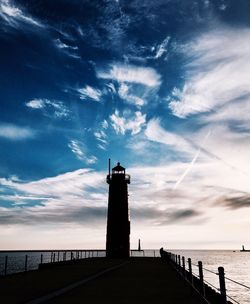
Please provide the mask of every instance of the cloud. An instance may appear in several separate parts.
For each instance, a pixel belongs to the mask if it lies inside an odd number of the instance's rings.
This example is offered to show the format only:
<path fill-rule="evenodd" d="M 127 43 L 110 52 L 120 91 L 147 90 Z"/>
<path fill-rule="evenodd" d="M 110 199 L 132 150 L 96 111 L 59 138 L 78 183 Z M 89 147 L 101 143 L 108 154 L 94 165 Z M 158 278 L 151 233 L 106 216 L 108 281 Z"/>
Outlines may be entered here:
<path fill-rule="evenodd" d="M 97 162 L 97 158 L 95 156 L 91 155 L 92 156 L 87 156 L 85 150 L 86 152 L 86 148 L 84 144 L 76 140 L 71 140 L 68 145 L 68 146 L 71 150 L 76 156 L 79 160 L 83 161 L 87 164 L 92 165 L 90 164 L 94 164 Z"/>
<path fill-rule="evenodd" d="M 65 49 L 78 50 L 78 47 L 76 46 L 72 46 L 67 44 L 63 42 L 59 39 L 59 38 L 55 40 L 55 42 L 56 46 L 60 49 Z"/>
<path fill-rule="evenodd" d="M 15 6 L 12 1 L 6 0 L 0 0 L 0 16 L 9 26 L 17 28 L 21 25 L 31 25 L 40 27 L 44 26 L 38 21 L 34 18 L 30 16 L 23 10 L 19 7 Z"/>
<path fill-rule="evenodd" d="M 150 120 L 147 124 L 147 129 L 146 127 L 145 134 L 146 136 L 149 140 L 164 144 L 184 153 L 189 153 L 193 151 L 193 149 L 189 142 L 187 141 L 182 137 L 172 132 L 167 131 L 161 127 L 160 122 L 160 120 L 156 118 Z"/>
<path fill-rule="evenodd" d="M 96 132 L 94 132 L 94 135 L 96 139 L 99 143 L 98 142 L 98 147 L 103 150 L 106 150 L 106 148 L 108 144 L 107 137 L 106 133 L 102 130 Z"/>
<path fill-rule="evenodd" d="M 110 116 L 111 124 L 117 134 L 121 134 L 124 135 L 127 131 L 131 131 L 131 134 L 134 135 L 140 132 L 145 124 L 146 120 L 146 114 L 142 114 L 140 111 L 136 111 L 134 117 L 130 114 L 124 113 L 124 116 L 120 116 L 119 111 L 117 110 L 111 115 Z"/>
<path fill-rule="evenodd" d="M 0 224 L 5 225 L 7 224 L 12 225 L 18 224 L 29 225 L 37 225 L 59 223 L 69 223 L 73 224 L 89 225 L 89 222 L 97 221 L 98 222 L 105 219 L 106 211 L 106 194 L 105 175 L 93 171 L 89 169 L 80 169 L 75 171 L 69 172 L 53 177 L 46 178 L 36 181 L 27 182 L 19 180 L 0 178 L 0 182 L 2 193 L 8 193 L 4 198 L 10 202 L 10 208 L 1 207 Z M 28 203 L 28 207 L 24 205 Z"/>
<path fill-rule="evenodd" d="M 195 210 L 191 209 L 185 209 L 179 210 L 167 209 L 165 210 L 159 209 L 152 207 L 139 207 L 137 208 L 131 208 L 131 216 L 136 220 L 144 220 L 142 221 L 148 220 L 152 223 L 156 225 L 163 225 L 181 222 L 185 222 L 190 221 L 188 222 L 192 223 L 192 220 L 202 215 L 201 213 Z"/>
<path fill-rule="evenodd" d="M 102 94 L 103 93 L 99 90 L 87 85 L 85 88 L 78 89 L 78 91 L 80 94 L 80 99 L 85 99 L 89 98 L 94 100 L 96 101 L 100 101 Z"/>
<path fill-rule="evenodd" d="M 221 106 L 234 102 L 240 102 L 245 96 L 250 94 L 250 79 L 249 75 L 250 63 L 250 54 L 248 51 L 248 46 L 250 42 L 250 29 L 241 29 L 224 28 L 211 31 L 200 36 L 195 40 L 187 44 L 183 49 L 187 55 L 186 74 L 184 88 L 173 89 L 172 99 L 168 106 L 177 117 L 184 118 L 193 114 L 215 111 L 219 110 Z"/>
<path fill-rule="evenodd" d="M 72 45 L 67 44 L 63 42 L 58 38 L 59 39 L 55 39 L 54 43 L 57 48 L 58 49 L 65 54 L 71 57 L 76 59 L 80 59 L 82 57 L 78 55 L 76 51 L 78 50 L 78 46 Z"/>
<path fill-rule="evenodd" d="M 127 103 L 133 104 L 139 107 L 143 106 L 145 103 L 145 101 L 141 98 L 130 93 L 129 94 L 130 87 L 126 84 L 123 82 L 122 82 L 119 87 L 118 92 L 119 96 Z"/>
<path fill-rule="evenodd" d="M 161 77 L 153 68 L 145 67 L 140 67 L 132 65 L 114 64 L 112 64 L 109 70 L 98 70 L 97 73 L 97 77 L 103 79 L 110 79 L 115 80 L 119 82 L 135 83 L 140 84 L 151 87 L 156 87 L 160 85 L 161 83 Z"/>
<path fill-rule="evenodd" d="M 63 102 L 53 100 L 53 101 L 46 99 L 41 99 L 37 98 L 39 99 L 34 99 L 27 102 L 26 105 L 28 107 L 34 110 L 42 110 L 44 115 L 50 117 L 52 113 L 53 117 L 61 119 L 62 118 L 67 118 L 70 116 L 71 112 L 65 105 Z"/>
<path fill-rule="evenodd" d="M 0 137 L 11 140 L 22 140 L 31 139 L 35 137 L 36 136 L 36 132 L 28 127 L 23 127 L 12 124 L 0 124 Z"/>
<path fill-rule="evenodd" d="M 250 205 L 250 194 L 246 193 L 236 193 L 232 196 L 226 197 L 220 197 L 217 201 L 217 203 L 224 205 L 230 208 L 231 209 L 236 209 L 248 207 L 249 209 Z"/>

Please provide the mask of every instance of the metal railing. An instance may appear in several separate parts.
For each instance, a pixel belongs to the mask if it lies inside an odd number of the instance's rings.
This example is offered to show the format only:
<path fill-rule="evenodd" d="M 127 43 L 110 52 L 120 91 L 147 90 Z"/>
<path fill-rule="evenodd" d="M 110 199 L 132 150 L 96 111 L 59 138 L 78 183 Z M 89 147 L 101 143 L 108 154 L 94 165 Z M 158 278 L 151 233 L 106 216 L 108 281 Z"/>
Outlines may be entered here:
<path fill-rule="evenodd" d="M 106 257 L 106 250 L 98 249 L 100 250 L 92 249 L 86 249 L 82 250 L 48 250 L 14 251 L 0 251 L 0 276 L 4 276 L 20 272 L 24 272 L 38 269 L 39 265 L 40 264 L 55 263 L 90 258 Z M 130 257 L 160 257 L 159 250 L 146 249 L 142 250 L 135 250 L 131 249 L 130 252 Z"/>
<path fill-rule="evenodd" d="M 39 264 L 64 262 L 72 260 L 76 260 L 89 258 L 104 257 L 106 256 L 106 250 L 98 250 L 88 249 L 86 250 L 54 250 L 50 251 L 46 250 L 20 251 L 16 251 L 0 252 L 0 276 L 4 276 L 20 272 L 24 272 L 38 269 Z"/>
<path fill-rule="evenodd" d="M 220 295 L 220 299 L 218 303 L 222 303 L 226 304 L 233 303 L 228 300 L 230 300 L 235 303 L 240 304 L 236 299 L 227 293 L 226 285 L 226 281 L 229 281 L 250 291 L 250 286 L 236 281 L 225 276 L 224 267 L 218 267 L 218 272 L 213 271 L 204 267 L 202 261 L 200 261 L 196 264 L 192 262 L 191 257 L 186 260 L 184 256 L 181 257 L 180 255 L 169 252 L 163 252 L 162 256 L 168 259 L 175 268 L 194 289 L 209 303 L 216 303 L 209 299 L 213 293 L 211 289 L 215 292 Z M 216 286 L 207 280 L 204 273 L 208 273 L 217 276 L 218 286 Z M 193 269 L 194 266 L 195 272 Z"/>

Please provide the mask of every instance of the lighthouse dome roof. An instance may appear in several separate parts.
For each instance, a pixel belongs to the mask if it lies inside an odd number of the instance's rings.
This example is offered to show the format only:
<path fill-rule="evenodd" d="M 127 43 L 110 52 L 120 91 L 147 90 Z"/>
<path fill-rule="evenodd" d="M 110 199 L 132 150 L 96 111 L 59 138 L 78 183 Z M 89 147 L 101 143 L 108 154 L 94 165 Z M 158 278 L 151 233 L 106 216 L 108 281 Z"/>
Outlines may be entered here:
<path fill-rule="evenodd" d="M 117 172 L 122 171 L 123 171 L 126 169 L 120 165 L 120 161 L 119 163 L 118 161 L 117 166 L 116 166 L 111 170 L 114 171 L 119 171 Z"/>

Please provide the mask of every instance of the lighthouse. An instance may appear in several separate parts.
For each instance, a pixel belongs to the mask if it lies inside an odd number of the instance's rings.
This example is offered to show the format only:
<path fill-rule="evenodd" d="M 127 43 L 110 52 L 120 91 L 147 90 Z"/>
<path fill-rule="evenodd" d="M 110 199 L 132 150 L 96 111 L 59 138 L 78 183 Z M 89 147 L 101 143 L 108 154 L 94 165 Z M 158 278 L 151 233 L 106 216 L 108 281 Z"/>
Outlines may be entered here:
<path fill-rule="evenodd" d="M 112 167 L 112 173 L 110 173 L 110 159 L 109 162 L 109 173 L 107 176 L 107 182 L 109 185 L 108 208 L 107 223 L 106 248 L 106 256 L 110 258 L 128 258 L 130 253 L 130 225 L 128 207 L 128 184 L 130 184 L 130 176 L 126 172 L 125 168 L 121 166 L 119 162 L 117 164 L 113 169 Z"/>

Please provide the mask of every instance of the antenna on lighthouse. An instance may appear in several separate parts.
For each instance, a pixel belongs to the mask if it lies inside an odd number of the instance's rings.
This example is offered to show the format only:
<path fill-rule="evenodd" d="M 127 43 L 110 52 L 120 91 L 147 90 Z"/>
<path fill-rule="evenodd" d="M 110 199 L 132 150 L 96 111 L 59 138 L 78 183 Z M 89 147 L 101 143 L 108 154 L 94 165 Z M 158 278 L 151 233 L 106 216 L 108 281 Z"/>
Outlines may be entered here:
<path fill-rule="evenodd" d="M 110 175 L 111 162 L 110 157 L 109 159 L 109 177 Z"/>

